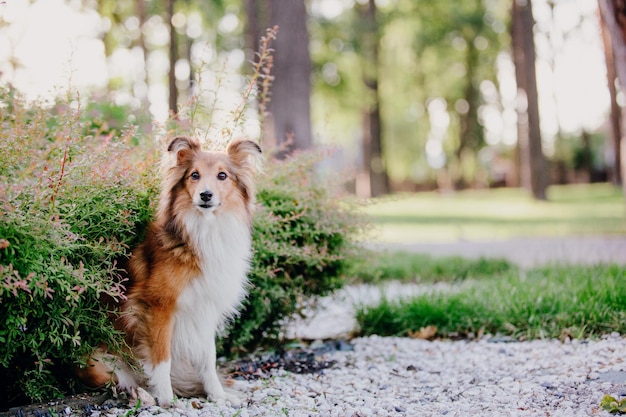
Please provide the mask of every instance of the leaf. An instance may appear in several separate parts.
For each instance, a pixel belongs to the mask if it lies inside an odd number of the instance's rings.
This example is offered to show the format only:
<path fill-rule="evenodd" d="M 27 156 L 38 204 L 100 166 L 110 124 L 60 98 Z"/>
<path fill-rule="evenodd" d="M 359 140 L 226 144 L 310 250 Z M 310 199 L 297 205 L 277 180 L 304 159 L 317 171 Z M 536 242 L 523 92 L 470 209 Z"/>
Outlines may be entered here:
<path fill-rule="evenodd" d="M 416 332 L 410 331 L 408 331 L 408 336 L 411 338 L 430 340 L 434 339 L 435 336 L 437 332 L 437 327 L 433 325 L 431 325 L 424 327 L 420 328 L 420 330 Z"/>
<path fill-rule="evenodd" d="M 626 398 L 619 401 L 613 397 L 607 394 L 608 395 L 604 395 L 599 405 L 605 410 L 611 413 L 616 414 L 622 414 L 626 413 Z"/>
<path fill-rule="evenodd" d="M 613 397 L 609 395 L 604 395 L 600 403 L 601 407 L 606 410 L 609 410 L 611 407 L 613 403 L 617 403 L 617 400 Z"/>

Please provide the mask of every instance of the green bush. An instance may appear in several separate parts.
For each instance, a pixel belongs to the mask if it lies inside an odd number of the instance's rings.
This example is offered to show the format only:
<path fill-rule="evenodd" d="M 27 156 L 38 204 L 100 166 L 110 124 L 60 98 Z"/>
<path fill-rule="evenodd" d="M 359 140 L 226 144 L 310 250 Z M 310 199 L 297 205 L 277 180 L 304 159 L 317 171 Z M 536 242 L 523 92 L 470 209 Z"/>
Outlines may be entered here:
<path fill-rule="evenodd" d="M 284 161 L 274 161 L 267 169 L 268 175 L 258 181 L 257 197 L 260 207 L 255 217 L 253 236 L 254 257 L 252 270 L 249 276 L 252 286 L 241 313 L 234 323 L 228 336 L 222 340 L 223 353 L 234 354 L 248 352 L 262 344 L 278 340 L 282 320 L 297 313 L 307 297 L 324 295 L 341 286 L 343 282 L 342 278 L 358 252 L 354 240 L 364 224 L 363 218 L 359 217 L 345 199 L 338 199 L 332 181 L 316 177 L 315 165 L 323 155 L 316 153 L 298 153 Z"/>
<path fill-rule="evenodd" d="M 142 133 L 151 126 L 151 120 L 149 115 L 146 110 L 134 109 L 128 105 L 120 105 L 108 100 L 91 100 L 86 105 L 82 117 L 83 121 L 90 131 L 89 133 L 104 136 L 116 137 L 122 134 L 131 136 L 132 131 L 133 144 L 138 144 Z"/>
<path fill-rule="evenodd" d="M 82 389 L 66 371 L 82 360 L 83 355 L 102 342 L 119 347 L 123 340 L 108 320 L 106 311 L 99 301 L 103 295 L 119 298 L 121 289 L 116 282 L 116 261 L 124 257 L 142 238 L 143 232 L 153 213 L 158 195 L 157 154 L 151 142 L 135 146 L 138 136 L 135 129 L 122 130 L 120 137 L 89 136 L 94 128 L 82 111 L 69 105 L 53 107 L 26 106 L 10 92 L 3 91 L 0 97 L 7 105 L 0 109 L 0 231 L 0 309 L 5 323 L 0 328 L 0 407 L 5 408 L 11 405 L 66 395 Z M 360 226 L 347 204 L 337 200 L 332 187 L 315 174 L 314 166 L 320 155 L 304 153 L 280 162 L 270 163 L 259 182 L 258 198 L 260 205 L 254 224 L 254 255 L 250 292 L 242 312 L 221 343 L 222 351 L 229 355 L 253 350 L 265 342 L 278 339 L 281 321 L 298 310 L 298 302 L 305 297 L 324 294 L 341 285 L 341 275 L 352 253 L 351 238 Z"/>
<path fill-rule="evenodd" d="M 3 405 L 58 396 L 75 389 L 74 383 L 64 373 L 68 366 L 80 362 L 82 356 L 102 341 L 117 347 L 122 340 L 113 329 L 99 300 L 103 294 L 119 298 L 121 287 L 114 282 L 117 259 L 126 255 L 129 248 L 136 244 L 152 212 L 151 198 L 154 194 L 148 161 L 140 167 L 134 160 L 125 135 L 113 141 L 83 135 L 86 129 L 79 110 L 27 106 L 9 92 L 4 90 L 1 101 L 9 104 L 0 110 L 0 267 L 0 308 L 5 322 L 0 328 L 0 367 Z"/>

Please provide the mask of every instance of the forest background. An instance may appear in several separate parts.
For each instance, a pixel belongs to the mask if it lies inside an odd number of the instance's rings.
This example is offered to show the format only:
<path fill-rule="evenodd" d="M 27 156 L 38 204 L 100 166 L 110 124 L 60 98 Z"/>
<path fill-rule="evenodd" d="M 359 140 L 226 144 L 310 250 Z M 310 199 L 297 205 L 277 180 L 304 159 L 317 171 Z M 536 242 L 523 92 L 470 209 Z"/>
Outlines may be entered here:
<path fill-rule="evenodd" d="M 607 70 L 606 57 L 611 55 L 610 39 L 603 39 L 598 2 L 580 0 L 522 1 L 500 0 L 445 1 L 397 0 L 311 0 L 243 0 L 183 1 L 132 0 L 116 1 L 62 0 L 28 1 L 5 0 L 0 6 L 0 81 L 24 93 L 30 100 L 47 100 L 73 92 L 89 104 L 109 130 L 138 123 L 158 136 L 169 120 L 192 121 L 214 139 L 222 136 L 220 122 L 229 116 L 247 84 L 259 42 L 269 28 L 279 25 L 265 82 L 273 85 L 265 101 L 246 109 L 245 121 L 236 130 L 268 144 L 290 142 L 290 149 L 325 145 L 338 149 L 326 165 L 333 170 L 354 169 L 357 173 L 347 186 L 361 196 L 374 196 L 396 191 L 524 186 L 538 199 L 544 199 L 547 184 L 605 181 L 620 183 L 619 121 L 609 115 L 621 113 L 622 94 L 614 88 L 617 75 Z"/>

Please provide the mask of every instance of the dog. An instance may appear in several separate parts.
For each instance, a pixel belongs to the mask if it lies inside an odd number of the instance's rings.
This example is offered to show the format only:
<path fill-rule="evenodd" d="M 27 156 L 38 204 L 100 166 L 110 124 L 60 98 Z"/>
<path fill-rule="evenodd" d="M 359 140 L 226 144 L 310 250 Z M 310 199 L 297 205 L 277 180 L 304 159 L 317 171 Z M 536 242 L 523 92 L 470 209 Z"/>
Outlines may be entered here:
<path fill-rule="evenodd" d="M 116 326 L 125 333 L 130 355 L 111 353 L 104 348 L 99 348 L 79 371 L 79 377 L 89 386 L 99 386 L 112 382 L 120 389 L 131 392 L 140 388 L 148 391 L 158 404 L 167 406 L 173 402 L 175 394 L 182 397 L 205 396 L 215 401 L 224 400 L 238 405 L 241 397 L 232 389 L 224 388 L 217 373 L 215 337 L 217 333 L 237 312 L 248 287 L 247 275 L 251 260 L 251 230 L 255 199 L 254 177 L 256 164 L 261 155 L 261 147 L 249 140 L 235 140 L 230 142 L 225 151 L 203 151 L 198 142 L 186 137 L 177 137 L 170 142 L 166 154 L 172 163 L 165 173 L 155 220 L 149 225 L 145 240 L 131 252 L 127 267 L 129 278 L 125 300 L 120 303 Z"/>

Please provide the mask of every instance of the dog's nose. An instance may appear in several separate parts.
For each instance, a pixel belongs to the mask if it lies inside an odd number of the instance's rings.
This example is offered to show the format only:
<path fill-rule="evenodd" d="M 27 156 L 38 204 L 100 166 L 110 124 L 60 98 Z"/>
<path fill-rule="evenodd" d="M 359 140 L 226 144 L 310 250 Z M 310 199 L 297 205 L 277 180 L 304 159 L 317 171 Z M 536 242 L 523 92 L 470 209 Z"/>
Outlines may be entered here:
<path fill-rule="evenodd" d="M 211 191 L 207 190 L 200 193 L 200 197 L 202 201 L 207 202 L 211 200 L 213 196 L 213 194 Z"/>

